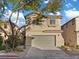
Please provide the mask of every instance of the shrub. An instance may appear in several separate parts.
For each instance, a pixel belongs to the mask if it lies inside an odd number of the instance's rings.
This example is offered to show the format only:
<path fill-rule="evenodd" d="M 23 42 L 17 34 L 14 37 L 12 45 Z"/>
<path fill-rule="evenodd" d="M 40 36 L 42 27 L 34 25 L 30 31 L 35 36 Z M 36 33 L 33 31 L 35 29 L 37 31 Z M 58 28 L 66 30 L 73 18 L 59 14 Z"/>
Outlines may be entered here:
<path fill-rule="evenodd" d="M 62 45 L 61 48 L 65 50 L 69 50 L 69 47 L 64 45 Z"/>
<path fill-rule="evenodd" d="M 76 48 L 79 49 L 79 45 L 76 45 Z"/>
<path fill-rule="evenodd" d="M 14 44 L 15 48 L 19 45 L 20 45 L 21 41 L 19 37 L 20 36 L 15 36 L 16 38 L 15 39 L 15 43 L 13 43 L 13 41 L 12 36 L 10 35 L 7 41 L 8 48 L 13 48 L 13 44 Z"/>
<path fill-rule="evenodd" d="M 5 46 L 2 46 L 1 44 L 0 49 L 1 50 L 5 50 Z"/>
<path fill-rule="evenodd" d="M 67 48 L 67 46 L 63 45 L 62 44 L 61 48 Z"/>
<path fill-rule="evenodd" d="M 21 52 L 25 51 L 21 48 L 16 48 L 16 51 Z"/>
<path fill-rule="evenodd" d="M 0 37 L 0 47 L 2 45 L 3 41 L 3 39 L 1 35 Z"/>
<path fill-rule="evenodd" d="M 3 40 L 2 36 L 0 36 L 0 50 L 5 50 L 5 46 L 2 46 Z"/>
<path fill-rule="evenodd" d="M 65 48 L 65 46 L 63 45 L 59 48 Z"/>

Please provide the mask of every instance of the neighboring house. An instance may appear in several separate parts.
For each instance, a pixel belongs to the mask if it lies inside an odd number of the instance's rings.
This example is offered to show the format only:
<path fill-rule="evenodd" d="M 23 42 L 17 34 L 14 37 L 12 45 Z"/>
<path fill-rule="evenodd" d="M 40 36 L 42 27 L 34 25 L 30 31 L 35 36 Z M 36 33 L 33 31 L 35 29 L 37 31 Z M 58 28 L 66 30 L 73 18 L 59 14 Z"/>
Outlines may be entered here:
<path fill-rule="evenodd" d="M 33 24 L 29 26 L 31 27 L 30 31 L 26 31 L 26 33 L 29 33 L 27 35 L 34 38 L 31 39 L 33 40 L 28 39 L 25 41 L 27 41 L 26 45 L 32 45 L 30 46 L 35 47 L 41 49 L 47 50 L 51 50 L 56 47 L 62 47 L 60 46 L 64 45 L 64 40 L 61 34 L 62 32 L 60 23 L 61 17 L 59 16 L 46 16 L 41 19 L 45 22 L 42 22 L 42 25 L 33 25 Z M 30 14 L 26 17 L 30 17 L 32 21 L 34 19 L 35 19 L 36 16 L 37 18 L 37 14 Z"/>
<path fill-rule="evenodd" d="M 66 45 L 72 47 L 76 47 L 76 45 L 79 45 L 79 16 L 77 17 L 76 17 L 72 19 L 63 25 L 62 26 L 63 33 L 62 34 L 64 38 L 65 44 Z"/>
<path fill-rule="evenodd" d="M 3 21 L 3 22 L 1 26 L 2 29 L 0 29 L 0 36 L 2 36 L 5 41 L 8 37 L 5 35 L 5 33 L 3 32 L 3 30 L 8 34 L 10 34 L 10 26 L 9 26 L 9 23 L 7 21 Z M 2 30 L 2 29 L 4 29 Z"/>
<path fill-rule="evenodd" d="M 3 21 L 3 25 L 2 23 L 0 30 L 0 36 L 2 36 L 4 40 L 8 39 L 8 38 L 3 31 L 4 30 L 8 35 L 11 35 L 11 28 L 9 27 L 11 27 L 9 22 L 7 21 Z M 12 23 L 14 27 L 15 25 L 15 30 L 19 28 L 18 26 L 13 23 Z M 2 31 L 1 28 L 3 29 Z"/>

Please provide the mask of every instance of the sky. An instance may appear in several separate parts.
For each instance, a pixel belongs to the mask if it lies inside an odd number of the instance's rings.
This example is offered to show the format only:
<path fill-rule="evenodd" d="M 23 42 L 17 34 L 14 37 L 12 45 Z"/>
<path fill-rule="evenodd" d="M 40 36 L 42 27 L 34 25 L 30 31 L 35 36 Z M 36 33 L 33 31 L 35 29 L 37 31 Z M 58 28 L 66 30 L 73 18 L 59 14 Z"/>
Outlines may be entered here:
<path fill-rule="evenodd" d="M 62 25 L 70 20 L 75 17 L 79 16 L 79 0 L 65 0 L 66 2 L 61 11 L 60 14 L 62 17 L 61 23 Z"/>
<path fill-rule="evenodd" d="M 57 12 L 57 16 L 58 15 L 62 16 L 61 23 L 62 26 L 64 24 L 73 18 L 79 16 L 79 0 L 65 0 L 65 4 L 64 4 L 62 9 L 61 7 L 61 10 Z M 45 4 L 46 3 L 48 3 L 48 0 L 46 0 Z M 50 0 L 52 1 L 54 0 Z"/>
<path fill-rule="evenodd" d="M 65 0 L 65 4 L 64 4 L 62 9 L 61 7 L 61 10 L 57 12 L 56 11 L 57 15 L 63 16 L 62 17 L 61 21 L 61 25 L 62 25 L 70 20 L 75 17 L 79 16 L 79 0 Z M 27 10 L 29 11 L 22 10 L 24 11 L 21 10 L 19 14 L 19 19 L 17 24 L 21 26 L 25 24 L 24 20 L 25 21 L 24 15 L 28 14 L 32 12 L 32 10 Z M 7 11 L 4 15 L 6 19 L 7 18 L 10 16 L 11 12 L 12 3 L 8 4 L 8 10 L 9 8 L 8 13 Z M 12 16 L 12 21 L 15 23 L 16 22 L 17 12 L 15 12 Z M 47 4 L 49 0 L 44 0 L 43 5 L 41 8 L 42 8 L 46 5 L 44 4 Z M 51 12 L 50 15 L 53 15 Z M 7 9 L 6 6 L 5 8 Z M 52 1 L 54 0 L 50 0 Z"/>

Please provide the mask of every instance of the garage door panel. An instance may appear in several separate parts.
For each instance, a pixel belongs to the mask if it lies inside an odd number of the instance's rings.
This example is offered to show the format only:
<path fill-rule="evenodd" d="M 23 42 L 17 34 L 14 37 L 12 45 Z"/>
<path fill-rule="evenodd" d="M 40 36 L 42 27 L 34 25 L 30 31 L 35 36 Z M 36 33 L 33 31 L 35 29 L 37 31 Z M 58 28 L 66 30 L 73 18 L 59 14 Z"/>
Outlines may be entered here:
<path fill-rule="evenodd" d="M 32 41 L 32 46 L 38 48 L 42 49 L 46 49 L 55 47 L 55 36 L 33 36 L 35 37 Z"/>

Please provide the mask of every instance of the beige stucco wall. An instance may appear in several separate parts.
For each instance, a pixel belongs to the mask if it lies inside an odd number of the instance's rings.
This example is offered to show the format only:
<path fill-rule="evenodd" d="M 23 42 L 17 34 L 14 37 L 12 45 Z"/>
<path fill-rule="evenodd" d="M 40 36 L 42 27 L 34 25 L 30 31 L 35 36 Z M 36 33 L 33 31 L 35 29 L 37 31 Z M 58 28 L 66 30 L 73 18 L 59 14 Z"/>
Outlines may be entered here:
<path fill-rule="evenodd" d="M 79 45 L 79 31 L 77 34 L 77 45 Z"/>
<path fill-rule="evenodd" d="M 76 19 L 76 31 L 75 29 L 76 33 L 76 37 L 78 46 L 79 44 L 79 32 L 78 33 L 77 31 L 79 31 L 79 18 L 78 16 Z"/>
<path fill-rule="evenodd" d="M 75 21 L 76 23 L 76 31 L 79 31 L 79 17 L 77 17 Z"/>
<path fill-rule="evenodd" d="M 45 21 L 41 24 L 43 25 L 31 25 L 31 31 L 35 31 L 48 30 L 61 30 L 60 19 L 56 19 L 56 24 L 51 26 L 49 26 L 49 20 L 51 19 L 42 19 Z"/>
<path fill-rule="evenodd" d="M 59 47 L 60 47 L 64 45 L 64 38 L 63 38 L 61 33 L 58 33 L 56 36 L 56 46 Z"/>
<path fill-rule="evenodd" d="M 79 31 L 79 18 L 78 16 L 76 19 L 76 27 L 75 32 L 76 30 L 76 35 L 77 44 L 79 44 L 79 32 L 78 33 L 77 31 Z"/>

